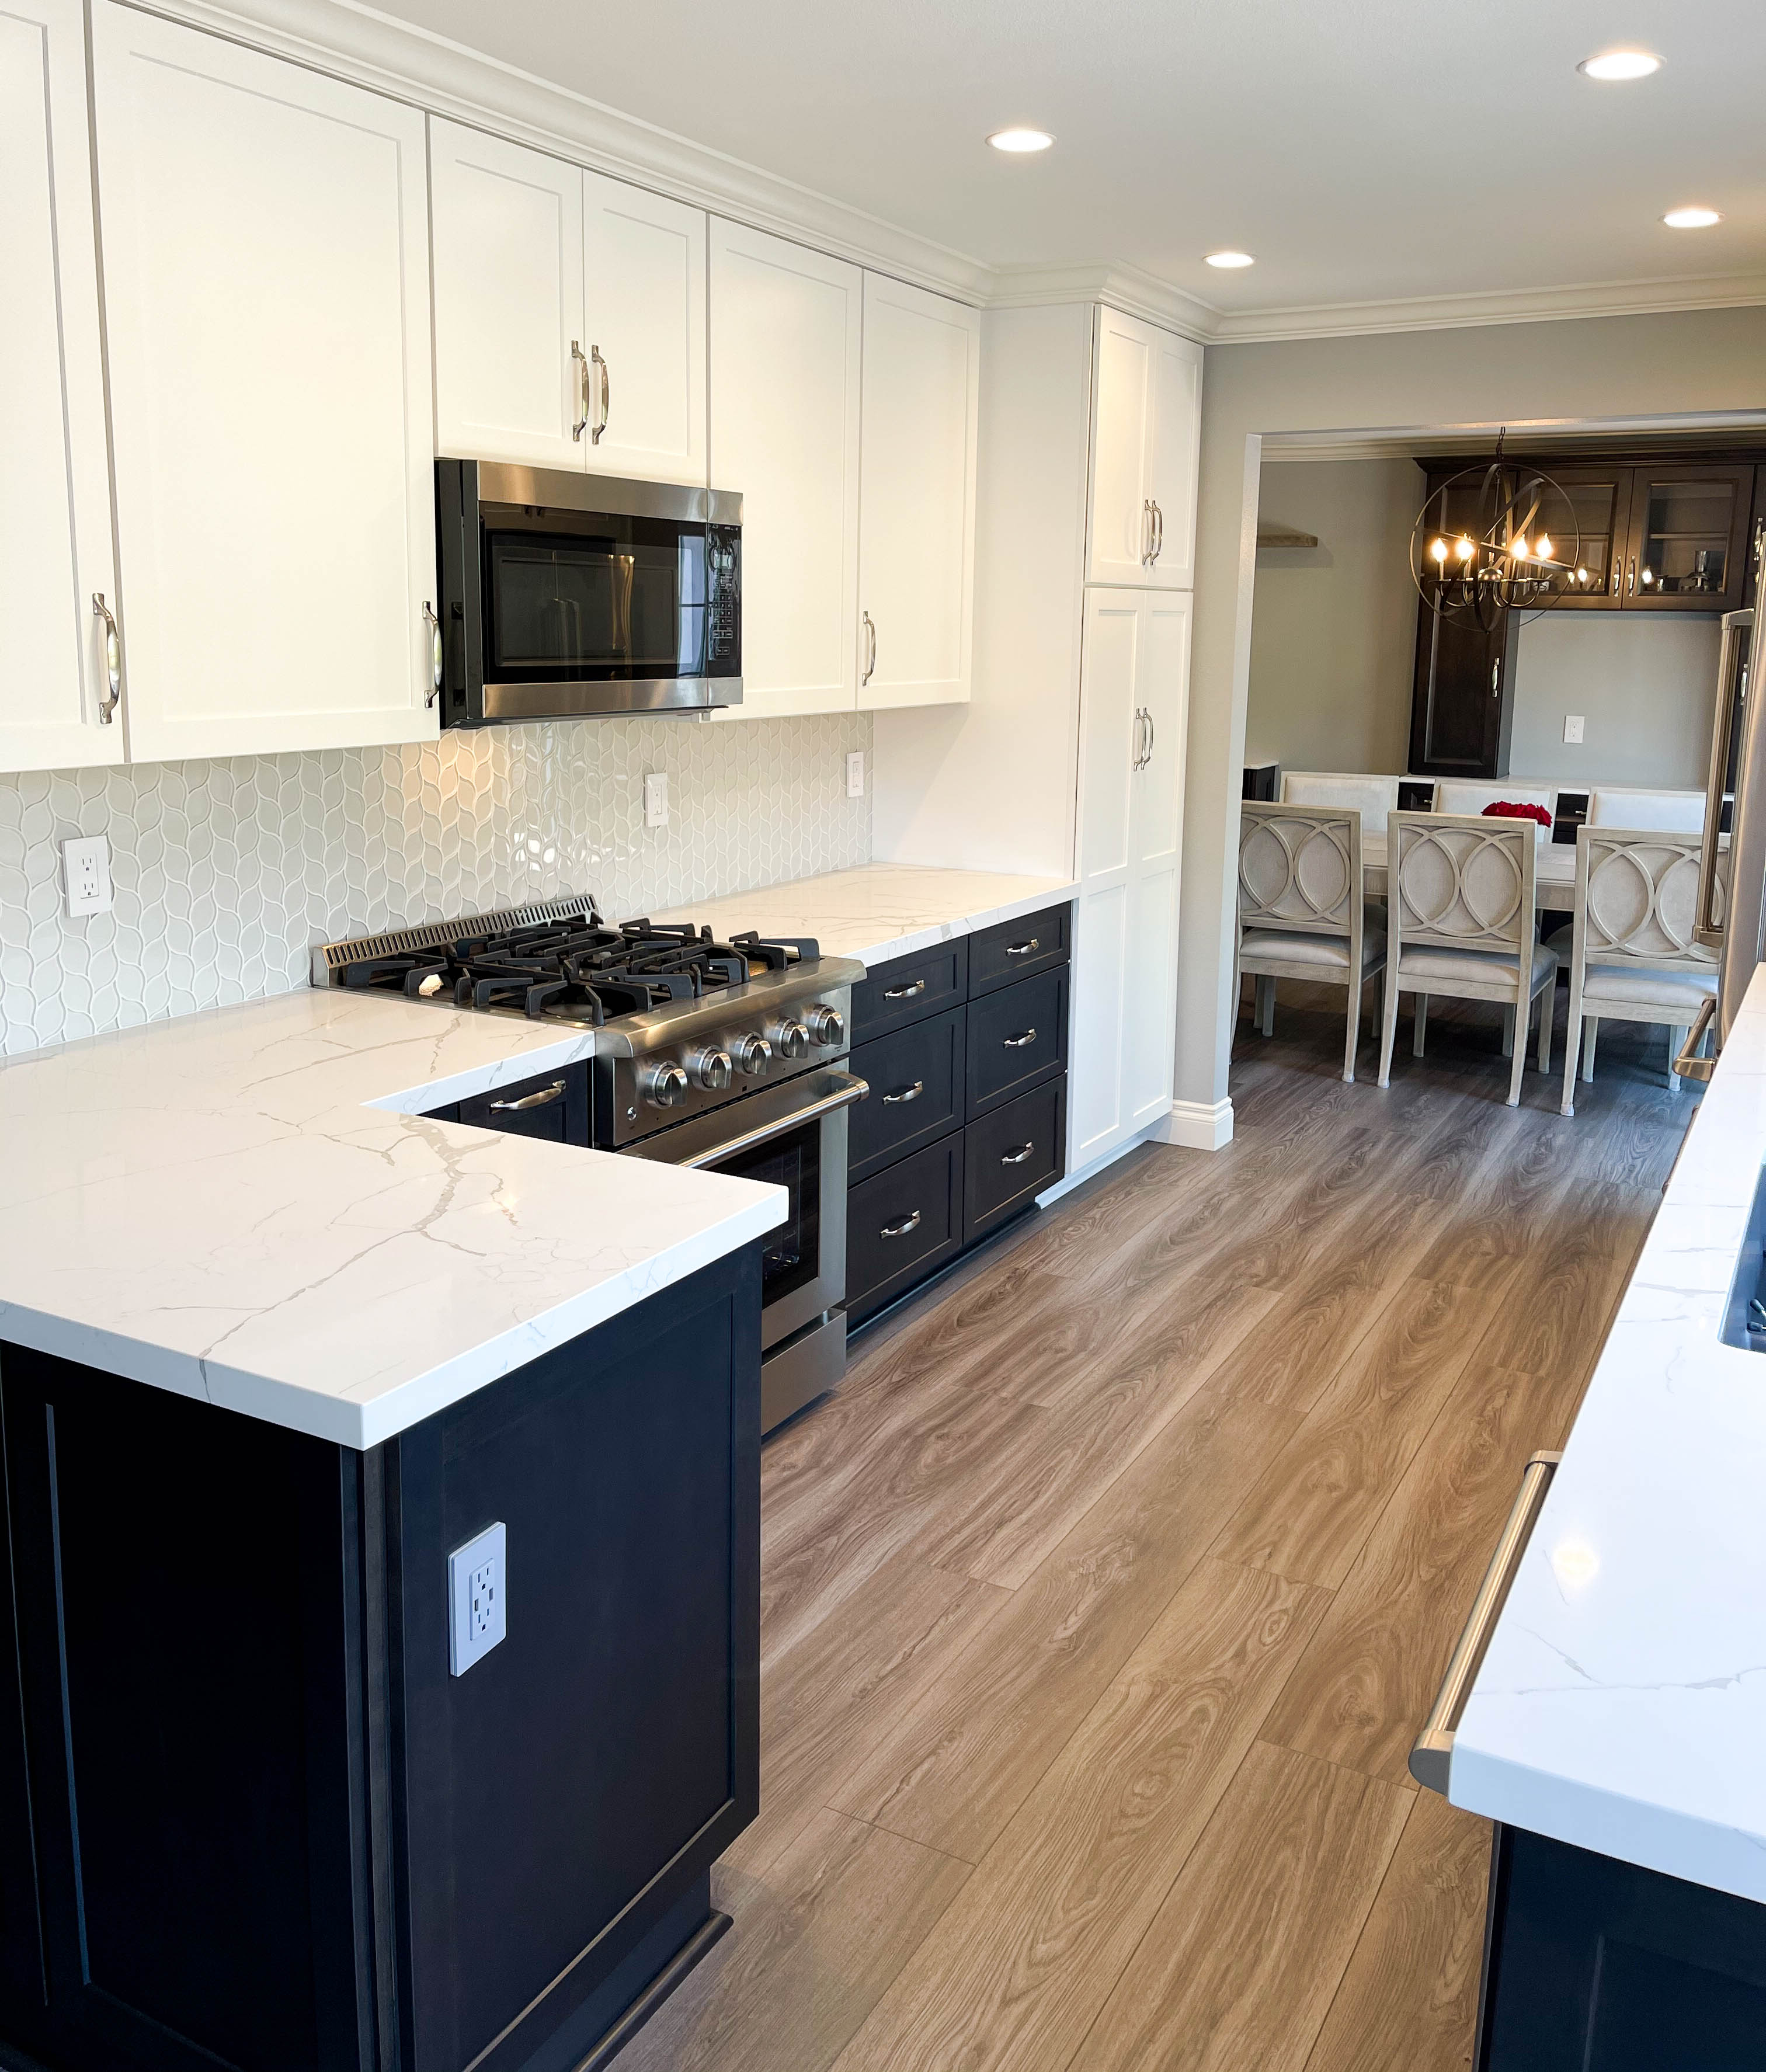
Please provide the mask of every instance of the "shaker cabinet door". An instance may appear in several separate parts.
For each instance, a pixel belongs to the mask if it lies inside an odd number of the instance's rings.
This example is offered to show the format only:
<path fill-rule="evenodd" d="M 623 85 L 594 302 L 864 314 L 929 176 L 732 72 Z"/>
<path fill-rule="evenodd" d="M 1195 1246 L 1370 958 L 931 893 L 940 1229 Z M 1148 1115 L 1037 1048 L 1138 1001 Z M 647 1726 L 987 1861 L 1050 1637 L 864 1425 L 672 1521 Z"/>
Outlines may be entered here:
<path fill-rule="evenodd" d="M 0 274 L 8 284 L 6 314 L 0 323 L 0 452 L 4 454 L 5 495 L 0 496 L 0 771 L 83 767 L 121 762 L 125 735 L 120 713 L 106 721 L 111 700 L 105 623 L 92 607 L 95 592 L 118 613 L 112 554 L 86 94 L 84 23 L 79 0 L 5 0 L 0 9 Z"/>
<path fill-rule="evenodd" d="M 121 581 L 127 586 L 128 714 L 131 755 L 164 759 L 261 754 L 432 738 L 436 732 L 425 606 L 436 590 L 425 118 L 416 110 L 348 84 L 106 0 L 92 9 L 92 63 Z"/>
<path fill-rule="evenodd" d="M 980 343 L 980 312 L 937 294 L 868 273 L 865 281 L 860 479 L 859 705 L 864 709 L 967 701 L 970 695 Z"/>
<path fill-rule="evenodd" d="M 1147 598 L 1142 619 L 1140 684 L 1143 711 L 1140 767 L 1133 775 L 1128 927 L 1132 954 L 1123 1037 L 1125 1120 L 1135 1133 L 1169 1115 L 1173 1093 L 1178 909 L 1192 606 L 1189 595 L 1155 596 Z"/>
<path fill-rule="evenodd" d="M 860 269 L 766 233 L 713 218 L 710 232 L 710 479 L 713 487 L 743 497 L 743 704 L 716 716 L 731 719 L 855 709 L 856 690 L 859 483 L 863 277 Z"/>
<path fill-rule="evenodd" d="M 707 481 L 707 218 L 704 212 L 592 171 L 582 174 L 584 316 L 581 344 L 587 359 L 584 462 L 592 472 L 702 486 Z"/>
<path fill-rule="evenodd" d="M 586 433 L 576 429 L 588 416 L 584 302 L 583 174 L 577 166 L 433 117 L 428 124 L 433 273 L 437 450 L 446 454 L 581 471 L 586 464 Z"/>
<path fill-rule="evenodd" d="M 1153 419 L 1157 333 L 1153 327 L 1101 305 L 1096 313 L 1094 351 L 1090 484 L 1086 580 L 1091 583 L 1144 586 L 1150 580 L 1148 559 L 1152 538 L 1149 464 Z"/>
<path fill-rule="evenodd" d="M 1189 340 L 1164 331 L 1155 331 L 1151 365 L 1152 401 L 1148 494 L 1152 506 L 1153 530 L 1148 579 L 1154 587 L 1192 590 L 1195 578 L 1194 541 L 1201 414 L 1202 348 Z"/>

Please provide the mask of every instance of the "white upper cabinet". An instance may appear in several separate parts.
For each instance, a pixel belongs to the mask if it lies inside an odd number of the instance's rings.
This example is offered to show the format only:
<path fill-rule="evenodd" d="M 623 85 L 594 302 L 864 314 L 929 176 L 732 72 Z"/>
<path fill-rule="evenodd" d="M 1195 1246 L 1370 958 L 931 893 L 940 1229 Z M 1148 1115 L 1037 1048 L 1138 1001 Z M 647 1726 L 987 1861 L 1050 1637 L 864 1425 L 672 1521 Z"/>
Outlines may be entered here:
<path fill-rule="evenodd" d="M 1099 307 L 1095 337 L 1090 499 L 1086 578 L 1088 582 L 1180 589 L 1193 587 L 1197 460 L 1199 445 L 1201 349 L 1192 343 L 1105 306 Z"/>
<path fill-rule="evenodd" d="M 1173 1087 L 1178 904 L 1192 602 L 1189 596 L 1098 587 L 1086 593 L 1082 674 L 1078 846 L 1079 888 L 1074 948 L 1073 1054 L 1070 1087 L 1070 1170 L 1077 1171 L 1111 1153 L 1169 1114 Z"/>
<path fill-rule="evenodd" d="M 856 702 L 861 351 L 865 279 L 860 269 L 777 237 L 713 218 L 710 234 L 711 486 L 743 496 L 743 704 L 729 715 L 757 717 L 853 709 Z"/>
<path fill-rule="evenodd" d="M 445 121 L 430 118 L 429 137 L 434 286 L 434 336 L 437 446 L 443 454 L 564 468 L 584 467 L 587 351 L 583 327 L 583 180 L 579 167 Z"/>
<path fill-rule="evenodd" d="M 587 356 L 585 460 L 590 471 L 629 477 L 704 485 L 707 479 L 707 217 L 703 212 L 593 172 L 582 175 L 584 318 L 581 337 Z"/>
<path fill-rule="evenodd" d="M 0 508 L 0 770 L 85 767 L 122 760 L 125 726 L 104 717 L 111 704 L 105 624 L 92 609 L 94 592 L 115 612 L 86 97 L 84 26 L 80 0 L 0 0 L 0 275 L 7 283 L 6 314 L 0 322 L 0 452 L 5 455 Z"/>
<path fill-rule="evenodd" d="M 126 591 L 127 713 L 132 756 L 161 759 L 246 754 L 421 739 L 435 734 L 426 606 L 436 593 L 424 117 L 404 105 L 129 8 L 94 0 L 92 59 L 121 570 Z"/>
<path fill-rule="evenodd" d="M 865 280 L 860 479 L 859 705 L 869 709 L 967 701 L 970 695 L 980 344 L 980 313 L 950 299 L 869 273 Z"/>
<path fill-rule="evenodd" d="M 703 212 L 546 155 L 437 118 L 429 121 L 437 444 L 442 453 L 698 485 L 706 481 L 706 217 Z"/>

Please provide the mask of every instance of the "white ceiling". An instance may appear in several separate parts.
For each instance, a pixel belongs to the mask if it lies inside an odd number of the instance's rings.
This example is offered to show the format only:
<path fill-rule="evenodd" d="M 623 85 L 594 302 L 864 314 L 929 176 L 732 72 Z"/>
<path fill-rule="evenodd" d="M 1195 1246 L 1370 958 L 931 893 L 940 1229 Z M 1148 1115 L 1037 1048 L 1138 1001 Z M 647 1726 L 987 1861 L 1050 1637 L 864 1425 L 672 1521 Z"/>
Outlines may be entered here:
<path fill-rule="evenodd" d="M 802 185 L 991 266 L 1127 264 L 1230 314 L 1314 305 L 1766 273 L 1766 129 L 1759 110 L 1766 68 L 1766 4 L 1753 0 L 378 0 L 385 12 L 612 108 Z M 1650 80 L 1600 87 L 1576 73 L 1579 59 L 1617 43 L 1645 44 L 1667 61 Z M 1039 158 L 1007 158 L 984 146 L 986 132 L 1016 121 L 1053 130 L 1057 147 Z M 1667 208 L 1697 199 L 1725 212 L 1715 230 L 1674 233 L 1659 222 Z M 1259 265 L 1238 274 L 1206 268 L 1201 255 L 1226 245 L 1251 250 Z"/>

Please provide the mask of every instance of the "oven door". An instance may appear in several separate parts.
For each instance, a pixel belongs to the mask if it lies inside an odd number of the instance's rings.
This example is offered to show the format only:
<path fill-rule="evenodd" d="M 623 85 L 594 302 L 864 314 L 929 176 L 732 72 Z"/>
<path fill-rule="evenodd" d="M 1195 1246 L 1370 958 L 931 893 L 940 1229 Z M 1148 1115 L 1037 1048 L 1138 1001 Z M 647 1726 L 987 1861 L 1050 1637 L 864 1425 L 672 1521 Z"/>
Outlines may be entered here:
<path fill-rule="evenodd" d="M 491 463 L 444 459 L 437 463 L 443 600 L 443 678 L 450 722 L 481 724 L 638 710 L 697 709 L 740 701 L 740 500 L 696 488 L 632 483 Z"/>
<path fill-rule="evenodd" d="M 841 1069 L 812 1071 L 626 1148 L 622 1153 L 782 1186 L 790 1197 L 786 1220 L 766 1235 L 762 1261 L 762 1346 L 768 1349 L 844 1302 L 845 1292 L 848 1109 L 869 1092 L 866 1082 Z"/>

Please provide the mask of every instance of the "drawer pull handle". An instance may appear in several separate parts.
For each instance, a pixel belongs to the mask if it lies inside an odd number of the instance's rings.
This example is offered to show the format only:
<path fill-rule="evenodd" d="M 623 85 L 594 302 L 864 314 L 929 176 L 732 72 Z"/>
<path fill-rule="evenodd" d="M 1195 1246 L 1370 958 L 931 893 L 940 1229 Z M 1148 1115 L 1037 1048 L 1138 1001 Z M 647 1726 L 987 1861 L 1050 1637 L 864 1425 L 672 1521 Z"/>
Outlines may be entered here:
<path fill-rule="evenodd" d="M 893 1001 L 910 998 L 925 991 L 926 981 L 922 977 L 908 985 L 885 989 L 884 996 L 885 999 Z"/>
<path fill-rule="evenodd" d="M 924 1081 L 917 1081 L 910 1086 L 881 1096 L 883 1104 L 905 1104 L 919 1098 L 924 1091 Z"/>
<path fill-rule="evenodd" d="M 1446 1671 L 1432 1709 L 1408 1758 L 1410 1773 L 1419 1785 L 1445 1795 L 1448 1790 L 1456 1729 L 1482 1659 L 1562 1455 L 1554 1452 L 1539 1452 L 1530 1457 L 1517 1498 L 1501 1534 Z"/>
<path fill-rule="evenodd" d="M 491 1113 L 513 1113 L 524 1112 L 548 1105 L 564 1097 L 566 1092 L 566 1082 L 561 1079 L 546 1087 L 517 1099 L 491 1102 L 490 1108 Z"/>
<path fill-rule="evenodd" d="M 1040 947 L 1038 938 L 1032 937 L 1023 943 L 1006 945 L 1006 954 L 1009 956 L 1020 956 L 1033 953 Z"/>
<path fill-rule="evenodd" d="M 1033 1026 L 1023 1032 L 1003 1039 L 1003 1047 L 1018 1048 L 1027 1047 L 1036 1041 L 1037 1032 Z"/>
<path fill-rule="evenodd" d="M 1034 1145 L 1033 1141 L 1024 1144 L 1015 1150 L 1002 1155 L 1000 1161 L 1001 1166 L 1015 1166 L 1021 1165 L 1029 1159 L 1034 1151 Z"/>
<path fill-rule="evenodd" d="M 910 1234 L 918 1227 L 922 1220 L 921 1212 L 917 1210 L 906 1218 L 882 1227 L 879 1235 L 885 1239 L 898 1238 Z"/>

